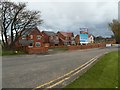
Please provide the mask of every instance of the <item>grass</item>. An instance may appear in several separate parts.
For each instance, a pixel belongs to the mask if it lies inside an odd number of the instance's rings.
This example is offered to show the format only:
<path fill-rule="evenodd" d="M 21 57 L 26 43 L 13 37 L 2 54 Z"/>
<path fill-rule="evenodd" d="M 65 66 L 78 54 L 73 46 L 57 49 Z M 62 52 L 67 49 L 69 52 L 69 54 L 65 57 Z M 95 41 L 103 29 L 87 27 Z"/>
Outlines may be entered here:
<path fill-rule="evenodd" d="M 8 56 L 13 55 L 17 55 L 26 54 L 23 52 L 19 51 L 15 52 L 17 51 L 13 51 L 9 50 L 11 51 L 5 50 L 0 50 L 0 55 L 3 56 Z"/>
<path fill-rule="evenodd" d="M 67 51 L 69 49 L 67 48 L 53 48 L 54 51 Z"/>
<path fill-rule="evenodd" d="M 24 52 L 18 51 L 17 50 L 17 54 L 15 50 L 6 50 L 2 49 L 1 43 L 0 46 L 0 56 L 8 56 L 13 55 L 17 55 L 26 54 Z"/>
<path fill-rule="evenodd" d="M 97 63 L 90 69 L 84 74 L 80 77 L 65 87 L 66 88 L 114 88 L 118 87 L 118 52 L 116 51 L 112 52 L 111 52 L 101 57 Z"/>

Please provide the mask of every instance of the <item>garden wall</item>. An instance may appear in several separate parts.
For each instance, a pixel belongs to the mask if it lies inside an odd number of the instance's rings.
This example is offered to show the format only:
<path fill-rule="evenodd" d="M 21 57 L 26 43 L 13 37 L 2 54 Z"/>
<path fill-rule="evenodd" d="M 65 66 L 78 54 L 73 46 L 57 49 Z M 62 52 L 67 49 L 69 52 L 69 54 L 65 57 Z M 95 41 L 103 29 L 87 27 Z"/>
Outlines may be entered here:
<path fill-rule="evenodd" d="M 97 48 L 101 48 L 105 47 L 106 44 L 91 44 L 93 45 L 87 44 L 89 45 L 84 45 L 72 46 L 68 46 L 68 49 L 71 50 L 84 49 Z"/>
<path fill-rule="evenodd" d="M 26 52 L 29 54 L 35 54 L 44 53 L 48 51 L 48 48 L 46 47 L 42 47 L 36 48 L 38 47 L 34 48 L 36 47 L 32 48 L 26 48 Z"/>
<path fill-rule="evenodd" d="M 74 50 L 83 49 L 96 48 L 101 48 L 106 46 L 106 44 L 104 43 L 100 43 L 102 44 L 94 44 L 82 45 L 76 45 L 64 46 L 51 46 L 48 48 L 67 48 L 69 50 Z"/>

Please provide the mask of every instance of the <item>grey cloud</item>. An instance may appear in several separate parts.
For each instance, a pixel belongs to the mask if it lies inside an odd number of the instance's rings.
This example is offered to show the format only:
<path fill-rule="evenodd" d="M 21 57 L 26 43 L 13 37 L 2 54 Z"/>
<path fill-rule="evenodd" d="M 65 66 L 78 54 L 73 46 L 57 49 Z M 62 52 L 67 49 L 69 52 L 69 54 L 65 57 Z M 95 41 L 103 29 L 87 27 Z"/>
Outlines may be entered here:
<path fill-rule="evenodd" d="M 89 28 L 89 32 L 95 35 L 96 36 L 101 35 L 105 36 L 109 36 L 113 34 L 112 33 L 109 29 L 108 31 L 108 22 L 110 22 L 113 20 L 111 19 L 117 18 L 118 12 L 117 8 L 118 10 L 117 4 L 116 2 L 112 3 L 114 2 L 58 2 L 31 2 L 33 3 L 28 3 L 30 9 L 36 10 L 40 10 L 42 14 L 42 19 L 43 17 L 44 22 L 41 26 L 42 29 L 48 29 L 52 30 L 56 32 L 60 30 L 61 31 L 71 31 L 75 33 L 75 34 L 79 34 L 79 28 L 83 27 L 87 27 Z"/>

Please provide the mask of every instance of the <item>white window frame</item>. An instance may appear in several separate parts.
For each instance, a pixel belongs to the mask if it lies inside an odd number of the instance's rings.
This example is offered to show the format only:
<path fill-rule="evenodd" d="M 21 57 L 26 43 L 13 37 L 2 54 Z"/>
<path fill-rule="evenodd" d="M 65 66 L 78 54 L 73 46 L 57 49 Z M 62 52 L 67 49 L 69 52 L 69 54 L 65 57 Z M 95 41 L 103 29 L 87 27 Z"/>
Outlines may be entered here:
<path fill-rule="evenodd" d="M 35 43 L 35 47 L 41 47 L 41 44 L 40 42 L 37 42 Z M 40 45 L 40 46 L 36 46 L 37 43 L 39 43 Z"/>
<path fill-rule="evenodd" d="M 33 35 L 30 35 L 30 39 L 33 39 Z"/>
<path fill-rule="evenodd" d="M 32 48 L 33 47 L 33 42 L 31 47 L 29 43 L 29 46 L 27 47 Z"/>
<path fill-rule="evenodd" d="M 39 40 L 41 39 L 41 35 L 37 35 L 36 39 L 37 37 L 37 40 Z"/>
<path fill-rule="evenodd" d="M 59 40 L 58 36 L 56 36 L 56 40 Z"/>
<path fill-rule="evenodd" d="M 26 39 L 26 35 L 22 35 L 22 39 Z"/>
<path fill-rule="evenodd" d="M 55 38 L 52 36 L 50 36 L 50 39 L 53 40 Z"/>

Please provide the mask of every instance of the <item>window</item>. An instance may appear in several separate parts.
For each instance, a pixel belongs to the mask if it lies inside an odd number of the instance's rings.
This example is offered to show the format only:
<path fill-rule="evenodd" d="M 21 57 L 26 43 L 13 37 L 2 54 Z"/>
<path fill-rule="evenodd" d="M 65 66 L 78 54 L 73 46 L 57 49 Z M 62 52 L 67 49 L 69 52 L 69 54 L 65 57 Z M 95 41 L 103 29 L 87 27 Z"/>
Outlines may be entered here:
<path fill-rule="evenodd" d="M 68 40 L 68 37 L 64 38 L 67 40 Z"/>
<path fill-rule="evenodd" d="M 30 39 L 33 39 L 33 35 L 30 35 Z"/>
<path fill-rule="evenodd" d="M 26 39 L 26 35 L 22 35 L 22 39 Z"/>
<path fill-rule="evenodd" d="M 41 36 L 39 35 L 37 35 L 37 39 L 40 40 L 41 38 Z"/>
<path fill-rule="evenodd" d="M 59 39 L 57 35 L 56 38 L 57 41 Z"/>
<path fill-rule="evenodd" d="M 53 40 L 53 36 L 50 36 L 50 39 Z"/>
<path fill-rule="evenodd" d="M 74 37 L 72 37 L 71 40 L 74 40 Z"/>
<path fill-rule="evenodd" d="M 33 47 L 33 43 L 30 43 L 28 47 Z"/>
<path fill-rule="evenodd" d="M 29 45 L 29 46 L 33 46 L 31 42 Z"/>
<path fill-rule="evenodd" d="M 40 47 L 40 42 L 36 42 L 36 47 Z"/>

